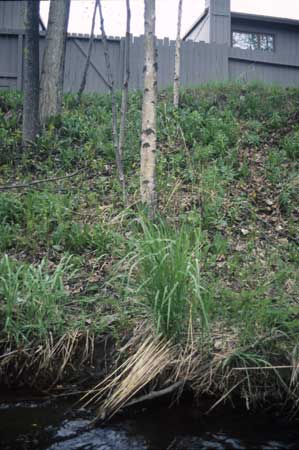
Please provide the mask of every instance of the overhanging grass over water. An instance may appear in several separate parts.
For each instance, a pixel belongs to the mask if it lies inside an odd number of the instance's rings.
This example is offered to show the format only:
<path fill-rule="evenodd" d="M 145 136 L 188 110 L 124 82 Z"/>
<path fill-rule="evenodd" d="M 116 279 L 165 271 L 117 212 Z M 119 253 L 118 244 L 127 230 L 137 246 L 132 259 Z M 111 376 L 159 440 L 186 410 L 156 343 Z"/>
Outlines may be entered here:
<path fill-rule="evenodd" d="M 236 390 L 245 399 L 276 394 L 293 399 L 297 388 L 298 341 L 299 243 L 299 182 L 298 175 L 299 91 L 251 85 L 227 84 L 183 91 L 181 109 L 174 111 L 171 105 L 171 96 L 167 91 L 160 95 L 158 114 L 159 130 L 158 135 L 159 147 L 157 173 L 160 202 L 158 218 L 154 224 L 148 223 L 139 207 L 139 140 L 141 97 L 138 93 L 131 95 L 125 158 L 130 207 L 124 210 L 116 175 L 111 132 L 110 100 L 108 96 L 86 96 L 79 108 L 72 96 L 65 96 L 63 115 L 49 123 L 44 133 L 27 153 L 21 153 L 21 97 L 13 92 L 0 93 L 0 185 L 23 184 L 24 188 L 3 190 L 0 195 L 0 296 L 1 346 L 0 375 L 4 381 L 8 370 L 20 375 L 20 381 L 30 383 L 28 372 L 20 370 L 39 348 L 40 359 L 35 362 L 42 371 L 50 367 L 41 363 L 46 354 L 51 365 L 51 379 L 40 384 L 63 380 L 74 355 L 74 366 L 92 352 L 94 338 L 109 333 L 119 343 L 143 322 L 147 324 L 144 337 L 160 335 L 170 346 L 170 362 L 164 359 L 167 375 L 161 377 L 161 384 L 173 382 L 180 376 L 190 382 L 196 392 L 217 392 L 221 394 Z M 55 177 L 60 180 L 31 185 L 33 181 Z M 79 349 L 75 339 L 83 339 L 77 363 L 75 356 Z M 142 334 L 134 342 L 143 343 Z M 182 366 L 173 365 L 172 357 Z M 18 370 L 12 371 L 13 364 L 18 364 Z"/>

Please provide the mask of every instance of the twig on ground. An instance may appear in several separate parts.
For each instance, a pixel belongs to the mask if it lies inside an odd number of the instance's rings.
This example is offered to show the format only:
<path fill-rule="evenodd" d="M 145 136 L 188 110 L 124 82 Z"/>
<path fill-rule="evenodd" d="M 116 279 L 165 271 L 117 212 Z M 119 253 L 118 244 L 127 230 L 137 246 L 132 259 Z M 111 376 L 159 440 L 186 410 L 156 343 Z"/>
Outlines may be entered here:
<path fill-rule="evenodd" d="M 37 180 L 32 181 L 30 182 L 21 184 L 5 185 L 0 186 L 0 191 L 8 190 L 13 189 L 20 189 L 30 187 L 39 184 L 50 182 L 59 181 L 65 179 L 75 177 L 87 169 L 82 169 L 77 171 L 70 174 L 58 177 L 53 177 Z"/>

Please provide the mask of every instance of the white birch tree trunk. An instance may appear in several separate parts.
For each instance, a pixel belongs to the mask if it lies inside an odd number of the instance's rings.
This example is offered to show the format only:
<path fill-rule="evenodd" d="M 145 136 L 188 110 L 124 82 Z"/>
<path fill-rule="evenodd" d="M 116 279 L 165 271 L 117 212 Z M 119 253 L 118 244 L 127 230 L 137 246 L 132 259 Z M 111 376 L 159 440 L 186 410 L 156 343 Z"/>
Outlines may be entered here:
<path fill-rule="evenodd" d="M 141 153 L 141 172 L 140 179 L 141 199 L 144 204 L 147 205 L 150 217 L 154 216 L 157 204 L 156 183 L 156 116 L 157 90 L 157 73 L 156 50 L 155 25 L 155 0 L 145 0 L 144 25 L 145 23 L 145 50 L 144 73 L 144 87 L 142 111 Z"/>
<path fill-rule="evenodd" d="M 24 146 L 34 141 L 39 130 L 39 0 L 27 0 L 25 6 L 25 41 L 24 64 L 24 91 L 23 110 L 22 141 Z"/>
<path fill-rule="evenodd" d="M 63 86 L 66 42 L 70 5 L 70 0 L 51 0 L 45 48 L 42 67 L 40 91 L 40 120 L 43 125 L 49 117 L 57 115 L 61 112 L 63 92 Z"/>
<path fill-rule="evenodd" d="M 180 92 L 180 79 L 181 57 L 181 32 L 182 12 L 183 0 L 179 0 L 178 9 L 177 32 L 176 42 L 175 57 L 175 69 L 174 73 L 173 94 L 173 104 L 175 108 L 178 108 L 179 104 Z"/>

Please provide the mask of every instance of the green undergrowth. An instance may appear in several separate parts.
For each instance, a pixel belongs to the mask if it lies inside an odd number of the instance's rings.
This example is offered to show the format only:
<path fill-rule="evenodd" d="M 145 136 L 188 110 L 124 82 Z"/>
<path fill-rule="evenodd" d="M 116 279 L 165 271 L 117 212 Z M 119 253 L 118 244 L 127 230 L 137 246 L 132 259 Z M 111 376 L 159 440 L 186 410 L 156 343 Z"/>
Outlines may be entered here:
<path fill-rule="evenodd" d="M 108 332 L 119 338 L 130 332 L 138 321 L 150 317 L 157 332 L 178 341 L 184 340 L 192 321 L 199 344 L 209 336 L 211 347 L 215 333 L 233 335 L 237 361 L 247 365 L 253 363 L 251 346 L 264 339 L 273 363 L 287 352 L 291 353 L 298 339 L 299 326 L 298 303 L 299 281 L 299 90 L 249 84 L 221 84 L 183 90 L 181 97 L 181 107 L 175 111 L 171 104 L 171 91 L 159 94 L 157 173 L 159 208 L 156 221 L 152 224 L 147 221 L 139 203 L 139 133 L 141 121 L 141 93 L 130 94 L 127 133 L 124 157 L 130 207 L 124 209 L 115 166 L 111 127 L 111 105 L 109 96 L 85 95 L 79 107 L 73 95 L 65 95 L 63 115 L 50 121 L 43 133 L 29 150 L 21 151 L 21 94 L 3 91 L 0 95 L 0 186 L 24 184 L 23 188 L 2 190 L 0 194 L 0 341 L 11 348 L 30 343 L 42 343 L 49 334 L 57 338 L 75 330 L 101 335 Z M 265 348 L 260 347 L 254 363 L 266 358 Z M 276 344 L 266 337 L 278 334 L 285 337 Z M 46 180 L 40 184 L 31 184 L 37 180 Z"/>

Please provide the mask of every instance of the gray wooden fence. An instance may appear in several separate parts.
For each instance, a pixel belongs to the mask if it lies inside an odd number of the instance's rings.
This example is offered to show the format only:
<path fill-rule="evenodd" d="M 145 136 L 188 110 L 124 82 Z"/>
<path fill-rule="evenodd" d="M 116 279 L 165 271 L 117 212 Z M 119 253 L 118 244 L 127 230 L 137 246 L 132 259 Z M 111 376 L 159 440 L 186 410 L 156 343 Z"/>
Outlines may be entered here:
<path fill-rule="evenodd" d="M 286 52 L 282 55 L 257 51 L 242 50 L 228 47 L 227 45 L 209 44 L 201 42 L 183 41 L 182 46 L 182 72 L 181 77 L 183 86 L 196 86 L 207 82 L 232 80 L 247 81 L 257 80 L 267 83 L 285 86 L 299 86 L 299 59 Z M 23 79 L 24 30 L 2 30 L 0 32 L 0 88 L 9 89 L 22 89 Z M 80 85 L 88 44 L 88 35 L 69 35 L 67 43 L 64 88 L 65 92 L 76 92 Z M 94 44 L 91 60 L 91 64 L 87 79 L 86 92 L 95 92 L 104 93 L 109 91 L 105 66 L 103 44 L 101 38 L 97 37 Z M 172 85 L 174 66 L 175 42 L 167 39 L 157 41 L 158 55 L 158 88 L 161 89 Z M 136 90 L 142 89 L 143 80 L 144 36 L 131 38 L 130 65 L 130 90 Z M 123 60 L 124 38 L 109 38 L 109 48 L 116 87 L 120 88 L 123 76 Z M 42 57 L 45 39 L 42 33 L 40 39 L 40 52 Z"/>

